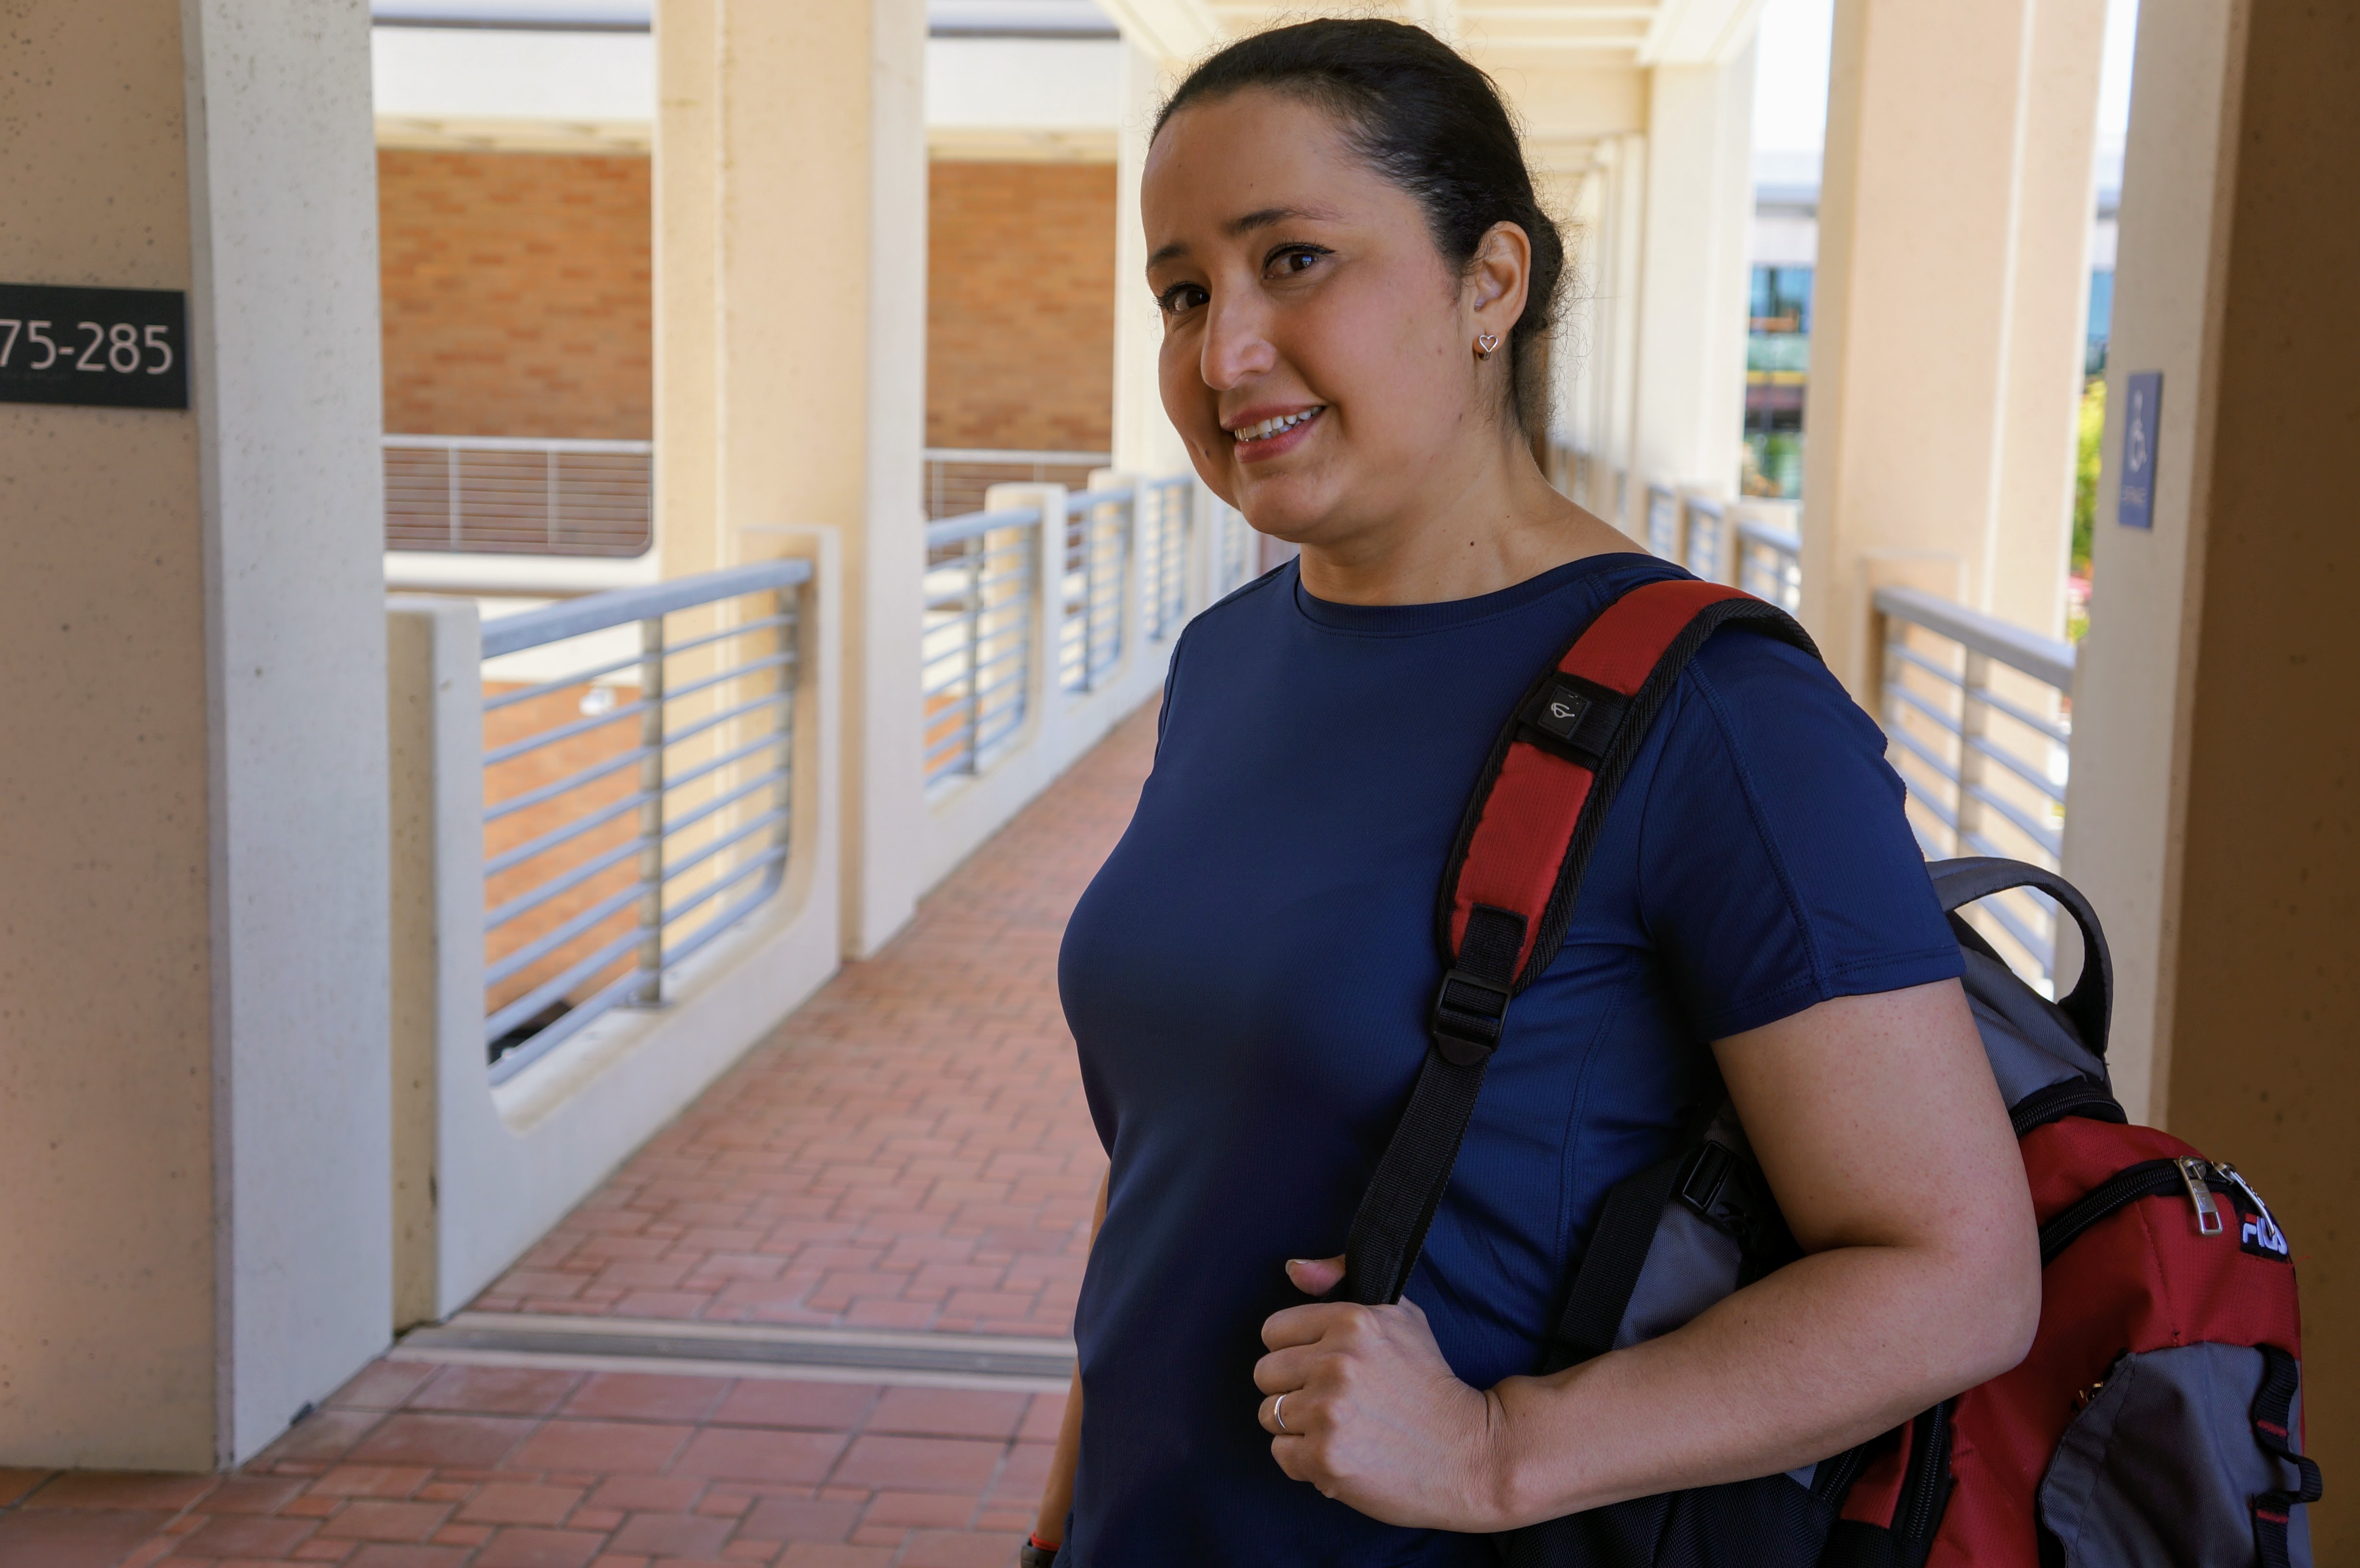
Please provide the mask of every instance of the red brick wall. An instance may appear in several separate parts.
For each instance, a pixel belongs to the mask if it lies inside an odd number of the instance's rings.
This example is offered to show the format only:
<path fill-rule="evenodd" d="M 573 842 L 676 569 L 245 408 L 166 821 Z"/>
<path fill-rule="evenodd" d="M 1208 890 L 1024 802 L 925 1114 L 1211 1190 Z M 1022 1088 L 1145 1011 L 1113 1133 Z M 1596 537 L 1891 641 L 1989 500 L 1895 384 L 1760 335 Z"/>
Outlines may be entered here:
<path fill-rule="evenodd" d="M 651 432 L 652 373 L 650 160 L 643 157 L 384 150 L 378 153 L 384 331 L 386 428 L 389 432 L 646 440 Z"/>
<path fill-rule="evenodd" d="M 1106 451 L 1111 441 L 1116 171 L 1111 164 L 939 162 L 933 164 L 930 186 L 927 441 L 930 446 Z"/>
<path fill-rule="evenodd" d="M 650 161 L 642 157 L 382 150 L 379 157 L 387 430 L 402 433 L 649 439 L 651 429 L 652 372 Z M 1115 169 L 1109 164 L 936 162 L 930 181 L 928 445 L 1102 451 L 1110 445 L 1115 245 Z"/>

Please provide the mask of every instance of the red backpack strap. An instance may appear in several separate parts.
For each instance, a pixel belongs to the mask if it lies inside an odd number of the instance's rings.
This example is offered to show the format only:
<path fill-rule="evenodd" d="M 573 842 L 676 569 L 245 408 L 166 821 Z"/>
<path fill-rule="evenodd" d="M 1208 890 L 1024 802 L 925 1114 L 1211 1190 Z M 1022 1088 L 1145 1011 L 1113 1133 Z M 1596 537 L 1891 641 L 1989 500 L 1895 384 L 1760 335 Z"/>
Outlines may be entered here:
<path fill-rule="evenodd" d="M 1724 626 L 1744 625 L 1818 655 L 1808 635 L 1784 611 L 1732 588 L 1684 578 L 1652 582 L 1625 592 L 1582 629 L 1526 691 L 1495 742 L 1465 813 L 1443 880 L 1437 922 L 1446 971 L 1430 1018 L 1430 1047 L 1411 1097 L 1351 1224 L 1340 1297 L 1370 1305 L 1394 1302 L 1404 1290 L 1448 1178 L 1512 998 L 1549 965 L 1563 942 L 1586 864 L 1615 794 L 1682 670 L 1704 641 Z"/>

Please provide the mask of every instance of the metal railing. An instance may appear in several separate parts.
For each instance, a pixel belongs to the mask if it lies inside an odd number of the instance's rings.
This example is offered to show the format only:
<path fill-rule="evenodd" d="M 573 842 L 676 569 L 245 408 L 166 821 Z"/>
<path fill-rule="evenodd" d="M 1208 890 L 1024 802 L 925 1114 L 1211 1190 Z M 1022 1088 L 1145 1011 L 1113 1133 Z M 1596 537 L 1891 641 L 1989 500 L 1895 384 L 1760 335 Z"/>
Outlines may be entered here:
<path fill-rule="evenodd" d="M 484 623 L 486 1041 L 494 1083 L 503 1082 L 614 1007 L 659 1006 L 666 975 L 776 894 L 790 854 L 794 702 L 801 587 L 812 575 L 808 561 L 780 560 L 562 602 Z"/>
<path fill-rule="evenodd" d="M 1644 541 L 1652 553 L 1668 560 L 1681 560 L 1682 509 L 1679 494 L 1666 487 L 1651 485 L 1644 491 Z"/>
<path fill-rule="evenodd" d="M 1041 509 L 1022 506 L 952 518 L 929 525 L 921 645 L 924 779 L 929 785 L 952 775 L 977 773 L 1025 724 L 1032 678 Z"/>
<path fill-rule="evenodd" d="M 383 436 L 386 493 L 386 549 L 395 550 L 546 554 L 596 557 L 636 556 L 646 552 L 652 541 L 652 445 L 646 441 L 416 435 Z"/>
<path fill-rule="evenodd" d="M 1798 531 L 1741 514 L 1734 520 L 1734 585 L 1786 609 L 1790 614 L 1799 614 L 1801 596 L 1801 541 Z"/>
<path fill-rule="evenodd" d="M 986 493 L 991 485 L 1009 483 L 1057 483 L 1076 490 L 1087 488 L 1091 472 L 1112 465 L 1111 453 L 1045 450 L 929 448 L 923 451 L 927 517 L 936 521 L 971 514 L 986 506 Z"/>
<path fill-rule="evenodd" d="M 1060 684 L 1068 693 L 1095 691 L 1122 657 L 1126 625 L 1124 588 L 1131 564 L 1141 486 L 1125 485 L 1068 495 L 1061 579 L 1058 667 Z"/>
<path fill-rule="evenodd" d="M 1207 492 L 1204 497 L 1214 541 L 1210 558 L 1214 574 L 1206 603 L 1214 604 L 1260 575 L 1259 537 L 1240 511 Z"/>
<path fill-rule="evenodd" d="M 1185 474 L 1141 483 L 1136 506 L 1138 548 L 1144 611 L 1143 634 L 1153 641 L 1174 635 L 1189 615 L 1188 599 L 1193 483 Z"/>
<path fill-rule="evenodd" d="M 1920 591 L 1884 586 L 1873 594 L 1882 720 L 1907 793 L 1913 828 L 1928 855 L 2001 855 L 2057 868 L 2060 859 L 2070 739 L 2070 701 L 2075 664 L 2074 647 Z M 2052 985 L 2056 969 L 2057 910 L 2042 894 L 2021 890 L 1982 901 L 1976 913 L 1996 926 L 2004 946 L 2013 943 Z"/>

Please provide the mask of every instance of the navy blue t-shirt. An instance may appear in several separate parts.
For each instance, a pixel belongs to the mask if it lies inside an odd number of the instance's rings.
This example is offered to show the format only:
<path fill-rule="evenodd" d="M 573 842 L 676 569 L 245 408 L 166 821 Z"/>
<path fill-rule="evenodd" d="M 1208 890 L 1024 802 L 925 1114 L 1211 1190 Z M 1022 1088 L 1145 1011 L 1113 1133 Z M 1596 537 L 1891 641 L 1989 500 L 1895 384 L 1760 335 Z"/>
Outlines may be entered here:
<path fill-rule="evenodd" d="M 1175 650 L 1156 760 L 1131 825 L 1072 915 L 1058 975 L 1094 1120 L 1112 1160 L 1109 1203 L 1076 1307 L 1085 1423 L 1065 1562 L 1077 1568 L 1491 1563 L 1482 1539 L 1384 1526 L 1285 1476 L 1271 1456 L 1251 1376 L 1265 1317 L 1305 1300 L 1284 1277 L 1284 1259 L 1334 1256 L 1426 1051 L 1425 1020 L 1441 974 L 1433 919 L 1444 863 L 1486 753 L 1514 701 L 1546 661 L 1618 592 L 1679 572 L 1650 557 L 1619 554 L 1580 560 L 1489 596 L 1426 605 L 1350 606 L 1313 599 L 1287 564 L 1195 620 Z M 1688 1109 L 1718 1082 L 1708 1043 L 1841 996 L 1898 989 L 1961 973 L 1876 727 L 1817 661 L 1782 643 L 1734 628 L 1711 638 L 1680 680 L 1608 814 L 1561 953 L 1513 1006 L 1446 1196 L 1409 1287 L 1457 1375 L 1478 1388 L 1533 1369 L 1553 1305 L 1612 1184 L 1666 1154 Z"/>

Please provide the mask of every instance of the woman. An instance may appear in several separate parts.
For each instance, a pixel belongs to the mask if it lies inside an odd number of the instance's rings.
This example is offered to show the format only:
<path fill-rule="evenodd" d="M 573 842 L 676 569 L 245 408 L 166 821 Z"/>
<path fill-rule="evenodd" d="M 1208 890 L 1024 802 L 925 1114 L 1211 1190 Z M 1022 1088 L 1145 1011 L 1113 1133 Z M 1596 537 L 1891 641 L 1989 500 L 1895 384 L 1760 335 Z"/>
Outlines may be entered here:
<path fill-rule="evenodd" d="M 1424 1057 L 1426 1011 L 1439 975 L 1429 913 L 1462 810 L 1499 724 L 1536 670 L 1616 593 L 1677 572 L 1550 489 L 1528 453 L 1545 407 L 1538 353 L 1562 279 L 1562 251 L 1490 82 L 1422 31 L 1365 20 L 1308 23 L 1240 41 L 1195 71 L 1163 112 L 1143 174 L 1150 283 L 1164 315 L 1161 394 L 1207 485 L 1302 554 L 1195 620 L 1175 655 L 1157 760 L 1129 831 L 1076 909 L 1062 953 L 1060 984 L 1110 1170 L 1076 1317 L 1080 1369 L 1029 1557 L 1078 1568 L 1183 1564 L 1471 1564 L 1493 1561 L 1483 1534 L 1641 1495 L 1774 1474 L 1830 1455 L 2016 1362 L 2038 1317 L 2038 1245 L 2022 1168 L 1876 729 L 1808 656 L 1758 636 L 1715 637 L 1683 674 L 1606 819 L 1562 953 L 1518 1001 L 1405 1301 L 1391 1308 L 1328 1303 L 1347 1225 Z M 1609 1187 L 1661 1157 L 1698 1103 L 1725 1083 L 1806 1256 L 1669 1334 L 1543 1378 L 1528 1373 Z"/>

